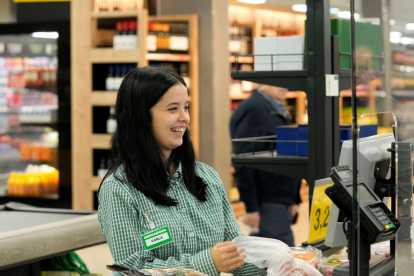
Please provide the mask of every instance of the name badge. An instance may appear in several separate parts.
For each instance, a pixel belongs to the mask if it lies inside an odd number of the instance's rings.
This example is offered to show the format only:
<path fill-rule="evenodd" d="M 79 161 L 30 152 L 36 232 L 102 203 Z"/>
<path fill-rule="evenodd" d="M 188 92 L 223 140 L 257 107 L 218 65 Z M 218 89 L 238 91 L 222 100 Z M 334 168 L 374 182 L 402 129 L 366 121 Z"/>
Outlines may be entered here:
<path fill-rule="evenodd" d="M 172 242 L 172 240 L 170 232 L 168 227 L 163 227 L 165 228 L 158 229 L 154 231 L 145 234 L 141 236 L 143 241 L 144 246 L 146 250 L 150 250 L 159 247 L 168 243 Z"/>

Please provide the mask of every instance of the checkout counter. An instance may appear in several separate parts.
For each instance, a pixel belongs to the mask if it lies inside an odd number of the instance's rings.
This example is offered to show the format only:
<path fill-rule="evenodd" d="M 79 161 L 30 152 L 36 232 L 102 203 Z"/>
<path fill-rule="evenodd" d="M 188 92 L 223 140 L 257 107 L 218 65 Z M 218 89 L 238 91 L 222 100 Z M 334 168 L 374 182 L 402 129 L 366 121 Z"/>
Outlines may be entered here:
<path fill-rule="evenodd" d="M 390 134 L 384 134 L 358 139 L 358 174 L 360 227 L 359 262 L 364 271 L 363 275 L 399 276 L 412 275 L 413 268 L 411 231 L 412 219 L 412 197 L 413 193 L 412 172 L 412 148 L 411 143 L 395 142 L 394 135 Z M 352 214 L 353 181 L 352 176 L 352 141 L 344 141 L 342 148 L 338 167 L 333 167 L 329 178 L 316 181 L 314 191 L 324 190 L 323 200 L 332 200 L 326 234 L 323 242 L 319 242 L 318 248 L 327 256 L 336 249 L 349 248 L 353 244 L 349 242 L 350 233 L 348 229 Z M 371 255 L 371 245 L 382 241 L 390 241 L 390 257 Z M 341 276 L 350 275 L 349 262 L 333 268 L 332 276 Z M 315 192 L 311 209 L 320 208 L 315 201 Z M 348 259 L 352 259 L 350 255 L 353 250 L 348 250 Z M 387 207 L 389 199 L 391 204 L 391 210 Z M 312 226 L 312 214 L 311 210 L 311 228 Z"/>
<path fill-rule="evenodd" d="M 79 211 L 60 209 L 39 208 L 23 204 L 11 202 L 4 205 L 0 205 L 0 275 L 12 275 L 16 276 L 25 275 L 40 275 L 40 261 L 79 249 L 100 244 L 106 242 L 102 234 L 97 217 L 96 212 Z"/>

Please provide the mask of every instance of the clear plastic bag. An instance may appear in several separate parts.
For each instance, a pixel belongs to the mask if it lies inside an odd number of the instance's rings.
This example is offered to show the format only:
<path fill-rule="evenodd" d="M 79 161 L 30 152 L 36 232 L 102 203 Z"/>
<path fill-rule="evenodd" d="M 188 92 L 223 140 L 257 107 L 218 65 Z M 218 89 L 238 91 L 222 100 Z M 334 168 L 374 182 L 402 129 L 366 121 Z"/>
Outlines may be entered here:
<path fill-rule="evenodd" d="M 322 252 L 319 250 L 311 246 L 306 246 L 308 247 L 291 247 L 291 249 L 293 253 L 295 258 L 303 260 L 315 267 L 317 269 L 319 269 L 319 266 L 322 260 Z"/>
<path fill-rule="evenodd" d="M 292 251 L 287 245 L 279 240 L 247 236 L 235 237 L 235 241 L 238 247 L 242 247 L 246 250 L 243 252 L 247 255 L 244 262 L 253 264 L 260 268 L 267 268 L 267 276 L 318 276 L 322 275 L 317 269 L 308 263 L 302 260 L 294 258 Z"/>

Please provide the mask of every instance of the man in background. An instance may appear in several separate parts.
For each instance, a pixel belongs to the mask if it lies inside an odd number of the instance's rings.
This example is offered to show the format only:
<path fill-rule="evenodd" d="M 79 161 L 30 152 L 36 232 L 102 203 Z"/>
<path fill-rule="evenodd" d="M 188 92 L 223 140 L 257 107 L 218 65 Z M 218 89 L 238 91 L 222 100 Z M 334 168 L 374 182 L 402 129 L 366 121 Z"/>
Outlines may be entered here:
<path fill-rule="evenodd" d="M 296 222 L 300 199 L 299 192 L 301 185 L 301 179 L 272 173 L 266 171 L 249 168 L 234 164 L 235 171 L 234 176 L 240 195 L 240 200 L 245 203 L 247 213 L 242 222 L 254 229 L 258 227 L 259 231 L 255 236 L 278 239 L 290 246 L 294 246 L 294 239 L 290 225 Z M 275 135 L 277 126 L 287 125 L 291 124 L 291 120 L 286 111 L 283 103 L 286 99 L 287 89 L 273 86 L 258 84 L 258 87 L 249 98 L 240 103 L 232 115 L 230 122 L 231 139 Z M 233 150 L 241 153 L 271 150 L 271 144 L 262 142 L 254 143 L 254 151 L 252 142 L 238 142 L 233 144 Z"/>

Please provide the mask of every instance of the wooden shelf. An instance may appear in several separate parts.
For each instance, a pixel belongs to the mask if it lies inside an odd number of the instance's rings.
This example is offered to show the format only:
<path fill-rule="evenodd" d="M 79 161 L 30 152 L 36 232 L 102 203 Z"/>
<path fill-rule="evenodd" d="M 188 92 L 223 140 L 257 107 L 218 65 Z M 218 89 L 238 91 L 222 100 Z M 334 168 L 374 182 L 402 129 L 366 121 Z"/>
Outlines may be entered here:
<path fill-rule="evenodd" d="M 138 15 L 138 10 L 136 11 L 107 11 L 95 12 L 91 12 L 91 18 L 124 18 L 137 17 Z"/>
<path fill-rule="evenodd" d="M 112 134 L 92 134 L 91 141 L 91 145 L 92 149 L 109 149 L 110 147 L 110 141 L 112 137 Z"/>
<path fill-rule="evenodd" d="M 166 54 L 152 53 L 148 53 L 150 54 L 146 54 L 146 58 L 150 61 L 164 61 L 183 62 L 188 62 L 190 61 L 190 57 L 189 55 L 181 54 Z"/>
<path fill-rule="evenodd" d="M 115 91 L 93 91 L 91 94 L 91 104 L 94 106 L 114 106 L 116 102 L 117 94 L 117 92 Z"/>
<path fill-rule="evenodd" d="M 97 176 L 93 176 L 92 178 L 91 185 L 93 191 L 98 191 L 100 184 L 102 180 L 103 179 Z"/>
<path fill-rule="evenodd" d="M 140 49 L 129 49 L 115 50 L 111 48 L 95 48 L 90 50 L 90 61 L 93 63 L 125 63 L 140 62 Z"/>
<path fill-rule="evenodd" d="M 253 64 L 254 62 L 254 57 L 246 56 L 239 56 L 237 59 L 238 59 L 238 63 L 245 64 Z M 230 55 L 229 60 L 231 63 L 236 63 L 236 58 L 235 56 L 231 56 Z"/>

